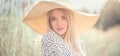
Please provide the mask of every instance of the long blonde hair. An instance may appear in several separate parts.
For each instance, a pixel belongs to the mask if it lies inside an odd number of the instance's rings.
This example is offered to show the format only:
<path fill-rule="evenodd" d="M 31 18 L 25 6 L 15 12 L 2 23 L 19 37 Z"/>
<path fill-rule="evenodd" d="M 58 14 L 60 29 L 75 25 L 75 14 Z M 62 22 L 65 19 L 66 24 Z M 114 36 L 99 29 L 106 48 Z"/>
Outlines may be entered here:
<path fill-rule="evenodd" d="M 54 10 L 62 10 L 65 14 L 66 16 L 67 14 L 68 26 L 68 27 L 65 38 L 64 39 L 64 40 L 67 45 L 69 49 L 70 47 L 70 50 L 74 52 L 76 54 L 78 55 L 76 56 L 81 56 L 80 48 L 78 40 L 76 34 L 74 27 L 74 15 L 72 11 L 67 9 L 61 8 L 56 8 L 58 9 L 54 9 L 48 12 L 48 17 L 49 15 L 49 13 L 53 11 Z M 48 19 L 48 25 L 50 29 L 51 27 L 49 19 L 49 16 Z"/>

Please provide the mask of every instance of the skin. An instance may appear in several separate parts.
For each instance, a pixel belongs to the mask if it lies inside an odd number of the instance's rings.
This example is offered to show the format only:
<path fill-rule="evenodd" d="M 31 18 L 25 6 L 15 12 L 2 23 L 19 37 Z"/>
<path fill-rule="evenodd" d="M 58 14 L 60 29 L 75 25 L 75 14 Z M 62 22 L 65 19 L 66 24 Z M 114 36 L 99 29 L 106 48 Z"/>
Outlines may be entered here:
<path fill-rule="evenodd" d="M 50 25 L 53 31 L 55 32 L 64 38 L 66 34 L 68 26 L 68 21 L 66 16 L 62 10 L 54 10 L 50 12 L 49 17 Z"/>

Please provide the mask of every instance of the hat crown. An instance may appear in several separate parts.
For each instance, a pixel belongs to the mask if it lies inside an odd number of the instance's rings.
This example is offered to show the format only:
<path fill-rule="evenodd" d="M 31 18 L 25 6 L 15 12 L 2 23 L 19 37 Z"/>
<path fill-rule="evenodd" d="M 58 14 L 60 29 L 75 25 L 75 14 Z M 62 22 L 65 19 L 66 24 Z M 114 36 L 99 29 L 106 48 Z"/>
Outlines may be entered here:
<path fill-rule="evenodd" d="M 73 6 L 71 2 L 67 0 L 55 0 L 50 2 L 55 2 L 56 3 L 64 6 L 70 9 L 73 9 L 72 5 Z"/>

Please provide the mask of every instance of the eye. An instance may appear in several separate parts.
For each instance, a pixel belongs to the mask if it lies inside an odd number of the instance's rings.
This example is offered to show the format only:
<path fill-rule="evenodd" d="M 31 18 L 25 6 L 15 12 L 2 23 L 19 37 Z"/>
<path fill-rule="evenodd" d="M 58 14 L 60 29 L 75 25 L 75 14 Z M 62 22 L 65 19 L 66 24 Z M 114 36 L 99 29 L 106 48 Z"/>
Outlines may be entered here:
<path fill-rule="evenodd" d="M 68 18 L 65 16 L 61 16 L 63 17 L 61 18 L 66 20 Z"/>
<path fill-rule="evenodd" d="M 55 21 L 57 19 L 55 17 L 51 17 L 50 19 L 51 21 Z"/>

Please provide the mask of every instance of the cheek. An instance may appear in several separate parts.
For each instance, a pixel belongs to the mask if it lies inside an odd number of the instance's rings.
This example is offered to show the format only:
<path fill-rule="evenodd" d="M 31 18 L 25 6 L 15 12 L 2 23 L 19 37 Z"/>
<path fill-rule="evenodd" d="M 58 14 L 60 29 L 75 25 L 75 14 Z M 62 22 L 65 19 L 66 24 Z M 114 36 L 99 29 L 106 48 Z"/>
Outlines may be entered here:
<path fill-rule="evenodd" d="M 54 22 L 50 22 L 50 25 L 53 30 L 56 26 L 55 24 L 57 23 Z"/>
<path fill-rule="evenodd" d="M 68 22 L 66 21 L 65 23 L 64 21 L 64 25 L 67 29 L 68 26 Z"/>
<path fill-rule="evenodd" d="M 67 30 L 68 26 L 67 23 L 66 22 L 64 26 Z"/>

